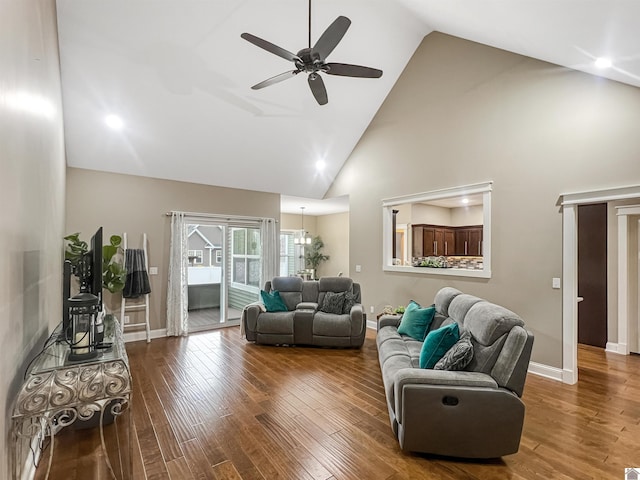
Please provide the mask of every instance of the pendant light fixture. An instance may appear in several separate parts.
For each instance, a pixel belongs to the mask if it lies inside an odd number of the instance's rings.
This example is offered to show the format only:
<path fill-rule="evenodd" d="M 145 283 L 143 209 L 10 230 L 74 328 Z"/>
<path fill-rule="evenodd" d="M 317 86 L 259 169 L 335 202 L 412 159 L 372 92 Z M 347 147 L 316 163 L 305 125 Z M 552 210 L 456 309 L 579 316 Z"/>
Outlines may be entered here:
<path fill-rule="evenodd" d="M 305 231 L 304 226 L 304 211 L 305 207 L 301 207 L 301 229 L 298 236 L 294 237 L 294 244 L 299 245 L 310 245 L 312 240 L 310 235 Z"/>

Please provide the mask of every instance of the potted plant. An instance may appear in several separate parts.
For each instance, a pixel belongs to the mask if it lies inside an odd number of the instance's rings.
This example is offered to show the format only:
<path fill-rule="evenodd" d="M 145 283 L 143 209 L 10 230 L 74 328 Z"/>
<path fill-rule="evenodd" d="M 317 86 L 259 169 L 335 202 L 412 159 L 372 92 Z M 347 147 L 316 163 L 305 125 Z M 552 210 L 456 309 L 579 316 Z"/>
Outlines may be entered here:
<path fill-rule="evenodd" d="M 102 246 L 102 279 L 103 287 L 113 294 L 122 291 L 125 285 L 126 277 L 126 272 L 121 257 L 117 257 L 117 253 L 122 253 L 121 243 L 123 239 L 117 235 L 111 235 L 110 244 Z M 75 233 L 63 237 L 66 242 L 65 249 L 65 259 L 70 261 L 74 275 L 80 277 L 81 260 L 88 251 L 88 243 L 80 239 L 80 233 Z"/>
<path fill-rule="evenodd" d="M 323 254 L 321 251 L 324 246 L 324 244 L 320 236 L 313 237 L 312 242 L 309 247 L 306 248 L 305 255 L 305 259 L 306 267 L 312 269 L 312 278 L 315 279 L 317 269 L 320 264 L 325 261 L 329 260 L 330 256 Z"/>

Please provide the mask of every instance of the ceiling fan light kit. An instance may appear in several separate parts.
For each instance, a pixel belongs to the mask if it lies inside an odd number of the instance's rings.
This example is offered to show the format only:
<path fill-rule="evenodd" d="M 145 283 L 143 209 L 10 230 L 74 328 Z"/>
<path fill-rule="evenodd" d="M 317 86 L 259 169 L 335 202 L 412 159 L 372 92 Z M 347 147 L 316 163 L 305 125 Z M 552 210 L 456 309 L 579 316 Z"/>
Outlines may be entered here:
<path fill-rule="evenodd" d="M 311 4 L 309 0 L 309 47 L 305 48 L 294 54 L 270 42 L 249 33 L 242 33 L 241 37 L 251 43 L 269 52 L 294 63 L 295 70 L 285 72 L 265 80 L 251 87 L 255 90 L 261 89 L 295 76 L 303 72 L 308 74 L 308 83 L 312 93 L 318 104 L 323 105 L 328 103 L 327 91 L 320 73 L 341 76 L 364 78 L 378 78 L 382 76 L 382 70 L 364 66 L 340 63 L 327 63 L 326 59 L 342 39 L 352 22 L 345 16 L 339 16 L 323 33 L 312 48 L 311 45 Z"/>

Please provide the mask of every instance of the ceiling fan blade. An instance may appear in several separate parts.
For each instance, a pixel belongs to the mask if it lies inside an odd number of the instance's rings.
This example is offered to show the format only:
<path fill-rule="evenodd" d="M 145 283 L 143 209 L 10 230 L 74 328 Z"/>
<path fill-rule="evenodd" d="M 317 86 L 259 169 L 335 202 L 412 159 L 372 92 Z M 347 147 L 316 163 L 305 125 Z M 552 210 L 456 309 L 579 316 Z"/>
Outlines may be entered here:
<path fill-rule="evenodd" d="M 299 70 L 295 70 L 291 71 L 288 71 L 270 78 L 250 87 L 255 90 L 261 89 L 274 84 L 285 80 L 291 78 L 299 73 Z"/>
<path fill-rule="evenodd" d="M 323 33 L 314 46 L 312 50 L 319 54 L 321 61 L 324 61 L 327 57 L 334 49 L 343 37 L 345 34 L 351 23 L 350 19 L 340 15 Z"/>
<path fill-rule="evenodd" d="M 323 81 L 320 75 L 316 73 L 311 73 L 308 77 L 308 82 L 312 92 L 318 104 L 323 105 L 327 104 L 328 102 L 327 92 Z"/>
<path fill-rule="evenodd" d="M 367 78 L 377 78 L 381 77 L 383 73 L 382 70 L 363 66 L 338 63 L 328 63 L 324 65 L 329 68 L 323 71 L 328 74 L 343 76 Z"/>
<path fill-rule="evenodd" d="M 242 33 L 241 37 L 251 43 L 269 52 L 279 56 L 285 59 L 293 62 L 300 61 L 298 56 L 278 46 L 258 37 L 248 33 Z"/>

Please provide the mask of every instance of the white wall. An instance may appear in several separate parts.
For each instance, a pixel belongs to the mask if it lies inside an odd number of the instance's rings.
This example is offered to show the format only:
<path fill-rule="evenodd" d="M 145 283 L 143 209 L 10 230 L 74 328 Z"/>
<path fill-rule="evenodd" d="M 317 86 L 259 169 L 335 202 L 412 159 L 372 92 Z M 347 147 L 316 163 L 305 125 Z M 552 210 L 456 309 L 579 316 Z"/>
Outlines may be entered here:
<path fill-rule="evenodd" d="M 65 178 L 65 162 L 59 64 L 54 0 L 3 0 L 0 6 L 0 201 L 2 211 L 0 233 L 0 412 L 0 478 L 11 479 L 8 438 L 9 422 L 13 401 L 28 362 L 38 352 L 43 341 L 61 320 L 62 300 L 62 279 Z"/>
<path fill-rule="evenodd" d="M 636 135 L 640 124 L 640 89 L 435 32 L 424 39 L 333 184 L 326 196 L 350 195 L 350 265 L 362 264 L 362 272 L 351 276 L 362 284 L 364 297 L 375 300 L 377 306 L 404 304 L 412 298 L 429 304 L 440 287 L 450 285 L 506 306 L 521 315 L 535 336 L 532 361 L 558 368 L 562 368 L 562 291 L 551 289 L 551 278 L 562 277 L 562 216 L 557 204 L 560 194 L 640 184 L 640 136 Z M 382 272 L 382 228 L 381 199 L 488 181 L 493 181 L 492 208 L 492 279 L 483 279 Z"/>

